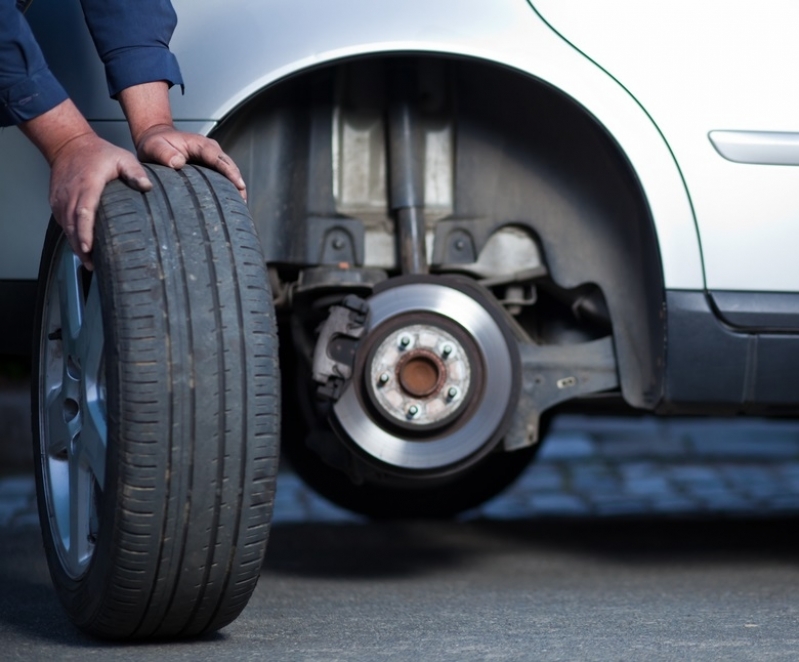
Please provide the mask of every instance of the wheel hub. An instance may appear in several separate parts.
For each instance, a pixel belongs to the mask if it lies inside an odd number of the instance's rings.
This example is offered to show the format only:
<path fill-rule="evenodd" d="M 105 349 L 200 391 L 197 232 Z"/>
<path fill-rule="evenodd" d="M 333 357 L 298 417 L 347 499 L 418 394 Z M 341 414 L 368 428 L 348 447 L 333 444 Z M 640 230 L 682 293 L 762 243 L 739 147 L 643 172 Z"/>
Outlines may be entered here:
<path fill-rule="evenodd" d="M 426 324 L 409 323 L 389 333 L 375 349 L 368 359 L 367 391 L 379 416 L 419 428 L 439 423 L 451 417 L 464 404 L 464 398 L 457 396 L 468 392 L 471 385 L 472 363 L 481 361 L 479 355 L 469 357 L 463 345 L 450 333 L 434 322 Z M 410 323 L 414 317 L 410 315 L 406 318 Z"/>

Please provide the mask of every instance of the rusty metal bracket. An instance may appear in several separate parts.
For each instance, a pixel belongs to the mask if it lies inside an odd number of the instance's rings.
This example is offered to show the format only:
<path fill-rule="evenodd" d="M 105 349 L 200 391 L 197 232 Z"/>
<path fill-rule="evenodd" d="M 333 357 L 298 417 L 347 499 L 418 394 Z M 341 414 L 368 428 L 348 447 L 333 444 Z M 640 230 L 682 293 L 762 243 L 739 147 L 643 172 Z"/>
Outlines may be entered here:
<path fill-rule="evenodd" d="M 517 410 L 510 428 L 504 439 L 504 449 L 510 451 L 534 445 L 539 442 L 539 421 L 542 413 L 555 405 L 570 399 L 619 387 L 616 359 L 612 335 L 601 339 L 581 344 L 557 346 L 540 346 L 529 343 L 519 343 L 522 368 L 522 383 Z"/>

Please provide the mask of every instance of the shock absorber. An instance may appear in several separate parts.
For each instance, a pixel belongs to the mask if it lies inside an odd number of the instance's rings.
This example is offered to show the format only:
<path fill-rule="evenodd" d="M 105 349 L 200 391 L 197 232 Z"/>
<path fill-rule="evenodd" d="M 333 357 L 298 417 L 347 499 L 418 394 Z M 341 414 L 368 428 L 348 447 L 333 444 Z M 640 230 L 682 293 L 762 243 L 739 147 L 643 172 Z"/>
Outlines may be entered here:
<path fill-rule="evenodd" d="M 391 78 L 391 94 L 389 98 L 388 123 L 389 183 L 389 203 L 396 220 L 398 261 L 403 274 L 428 274 L 425 237 L 426 228 L 424 214 L 424 133 L 422 129 L 416 100 L 417 82 L 416 71 L 410 62 L 397 62 L 393 68 Z"/>

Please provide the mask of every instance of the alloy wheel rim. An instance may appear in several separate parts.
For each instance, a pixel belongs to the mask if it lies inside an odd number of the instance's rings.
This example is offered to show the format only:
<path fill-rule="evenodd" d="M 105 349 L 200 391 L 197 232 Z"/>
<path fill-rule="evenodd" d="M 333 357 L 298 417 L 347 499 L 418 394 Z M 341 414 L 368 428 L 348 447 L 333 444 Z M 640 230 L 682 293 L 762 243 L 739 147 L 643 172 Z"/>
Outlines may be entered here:
<path fill-rule="evenodd" d="M 104 337 L 98 279 L 87 274 L 62 235 L 57 245 L 46 284 L 40 343 L 39 388 L 39 433 L 41 472 L 48 521 L 56 551 L 64 571 L 72 579 L 79 579 L 88 568 L 94 553 L 99 525 L 99 500 L 104 486 L 107 441 Z"/>

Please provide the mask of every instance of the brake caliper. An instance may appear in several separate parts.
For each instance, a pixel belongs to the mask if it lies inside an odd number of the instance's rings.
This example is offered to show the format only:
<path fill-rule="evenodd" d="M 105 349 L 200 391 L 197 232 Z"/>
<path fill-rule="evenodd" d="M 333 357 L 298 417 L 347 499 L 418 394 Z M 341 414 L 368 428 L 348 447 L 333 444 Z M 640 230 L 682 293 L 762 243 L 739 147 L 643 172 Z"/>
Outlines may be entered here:
<path fill-rule="evenodd" d="M 320 384 L 318 394 L 333 401 L 338 400 L 347 382 L 352 376 L 356 352 L 359 344 L 366 332 L 369 315 L 369 305 L 367 301 L 355 295 L 348 295 L 337 305 L 331 307 L 329 316 L 322 325 L 314 351 L 313 364 L 313 380 Z"/>

